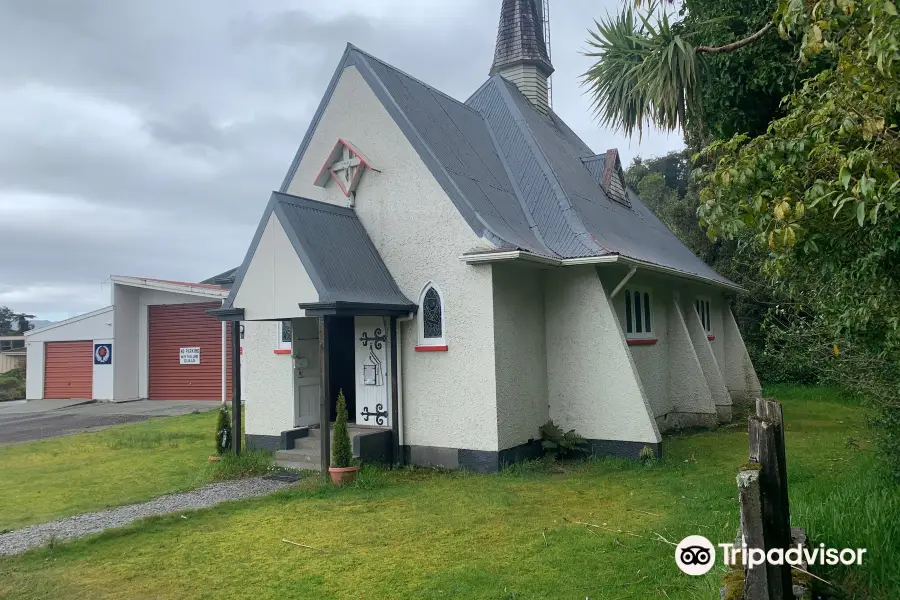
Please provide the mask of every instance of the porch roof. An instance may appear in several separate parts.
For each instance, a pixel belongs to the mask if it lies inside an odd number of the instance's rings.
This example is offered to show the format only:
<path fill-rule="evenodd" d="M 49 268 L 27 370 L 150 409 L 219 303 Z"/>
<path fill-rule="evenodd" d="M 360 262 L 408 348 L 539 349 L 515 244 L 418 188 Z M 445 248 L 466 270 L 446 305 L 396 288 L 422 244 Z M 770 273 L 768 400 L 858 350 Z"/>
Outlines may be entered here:
<path fill-rule="evenodd" d="M 237 274 L 228 298 L 221 309 L 209 312 L 224 320 L 237 320 L 243 316 L 240 306 L 234 306 L 234 302 L 267 222 L 273 212 L 283 228 L 318 294 L 318 302 L 298 304 L 310 314 L 350 314 L 353 310 L 363 311 L 358 314 L 404 314 L 415 311 L 417 307 L 399 289 L 355 212 L 351 209 L 277 192 L 273 192 L 257 233 Z"/>

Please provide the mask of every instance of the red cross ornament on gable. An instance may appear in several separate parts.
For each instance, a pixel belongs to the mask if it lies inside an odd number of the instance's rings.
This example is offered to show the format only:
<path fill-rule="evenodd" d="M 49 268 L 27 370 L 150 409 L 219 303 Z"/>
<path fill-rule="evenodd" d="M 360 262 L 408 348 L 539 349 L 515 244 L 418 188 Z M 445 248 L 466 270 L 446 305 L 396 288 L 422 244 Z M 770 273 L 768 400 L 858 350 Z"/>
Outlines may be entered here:
<path fill-rule="evenodd" d="M 329 180 L 334 180 L 345 196 L 349 197 L 355 192 L 363 172 L 367 169 L 377 171 L 369 160 L 364 157 L 353 145 L 340 137 L 323 165 L 314 182 L 316 186 L 325 187 Z"/>

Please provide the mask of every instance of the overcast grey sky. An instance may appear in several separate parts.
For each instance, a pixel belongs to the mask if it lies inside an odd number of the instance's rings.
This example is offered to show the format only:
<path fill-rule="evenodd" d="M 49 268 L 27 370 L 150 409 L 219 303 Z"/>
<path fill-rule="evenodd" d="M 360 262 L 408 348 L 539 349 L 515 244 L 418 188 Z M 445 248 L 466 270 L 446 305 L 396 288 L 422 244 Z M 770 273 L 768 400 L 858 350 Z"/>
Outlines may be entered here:
<path fill-rule="evenodd" d="M 347 41 L 462 100 L 484 82 L 492 57 L 501 0 L 370 0 L 366 2 L 206 0 L 27 0 L 0 0 L 0 257 L 0 304 L 56 321 L 109 304 L 108 275 L 116 274 L 196 281 L 240 264 L 271 190 L 278 188 Z M 621 8 L 621 0 L 551 0 L 554 108 L 597 153 L 617 146 L 627 164 L 635 155 L 657 155 L 682 146 L 680 136 L 649 132 L 640 143 L 598 128 L 578 80 L 591 61 L 580 54 L 591 19 Z"/>

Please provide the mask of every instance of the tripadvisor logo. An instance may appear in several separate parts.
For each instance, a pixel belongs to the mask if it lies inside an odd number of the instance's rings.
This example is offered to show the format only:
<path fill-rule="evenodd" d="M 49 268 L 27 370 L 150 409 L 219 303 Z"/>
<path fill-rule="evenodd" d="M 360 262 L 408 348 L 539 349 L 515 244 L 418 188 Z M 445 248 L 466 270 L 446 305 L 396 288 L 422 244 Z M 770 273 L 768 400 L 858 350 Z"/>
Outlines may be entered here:
<path fill-rule="evenodd" d="M 799 545 L 787 549 L 773 548 L 767 552 L 762 549 L 730 544 L 717 544 L 722 550 L 722 563 L 727 566 L 742 565 L 750 569 L 767 563 L 780 566 L 786 564 L 799 567 L 805 564 L 812 565 L 861 565 L 866 549 L 846 549 L 827 548 L 822 544 L 812 549 Z M 685 538 L 676 546 L 675 555 L 676 564 L 684 573 L 695 576 L 705 574 L 711 570 L 715 563 L 716 551 L 712 543 L 703 536 L 693 535 Z"/>

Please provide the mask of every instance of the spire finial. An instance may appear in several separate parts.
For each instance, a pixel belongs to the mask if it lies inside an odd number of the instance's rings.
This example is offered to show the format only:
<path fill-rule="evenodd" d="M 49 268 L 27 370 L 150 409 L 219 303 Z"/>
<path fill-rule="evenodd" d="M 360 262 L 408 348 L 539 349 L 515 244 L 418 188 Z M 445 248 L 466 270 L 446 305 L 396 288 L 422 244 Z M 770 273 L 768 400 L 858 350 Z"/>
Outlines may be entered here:
<path fill-rule="evenodd" d="M 499 74 L 519 87 L 520 91 L 540 110 L 546 114 L 548 108 L 548 80 L 554 69 L 550 61 L 546 41 L 544 37 L 543 4 L 546 0 L 503 0 L 496 44 L 494 60 L 490 71 L 490 75 Z"/>

